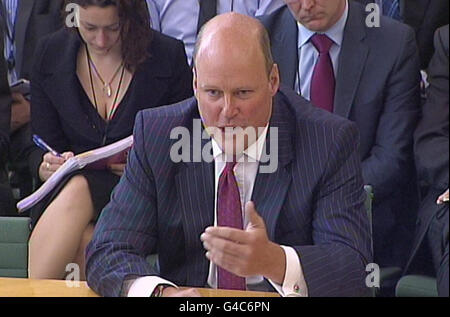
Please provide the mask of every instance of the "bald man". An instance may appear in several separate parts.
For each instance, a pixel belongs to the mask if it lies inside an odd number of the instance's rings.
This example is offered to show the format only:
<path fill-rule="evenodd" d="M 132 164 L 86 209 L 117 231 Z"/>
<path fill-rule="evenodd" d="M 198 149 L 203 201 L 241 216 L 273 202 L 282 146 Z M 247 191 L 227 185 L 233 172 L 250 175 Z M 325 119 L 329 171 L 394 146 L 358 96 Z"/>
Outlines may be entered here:
<path fill-rule="evenodd" d="M 87 252 L 87 278 L 89 286 L 102 296 L 198 296 L 196 289 L 181 290 L 176 287 L 208 287 L 221 289 L 278 291 L 281 296 L 362 296 L 370 293 L 365 284 L 365 267 L 372 260 L 368 219 L 364 209 L 365 196 L 358 153 L 358 131 L 353 123 L 316 108 L 292 91 L 279 87 L 279 72 L 271 57 L 268 35 L 258 20 L 234 13 L 214 17 L 201 31 L 194 55 L 194 83 L 195 97 L 174 105 L 142 112 L 137 116 L 134 134 L 135 141 L 125 173 L 102 214 Z M 159 271 L 146 262 L 146 257 L 154 252 L 159 254 Z"/>

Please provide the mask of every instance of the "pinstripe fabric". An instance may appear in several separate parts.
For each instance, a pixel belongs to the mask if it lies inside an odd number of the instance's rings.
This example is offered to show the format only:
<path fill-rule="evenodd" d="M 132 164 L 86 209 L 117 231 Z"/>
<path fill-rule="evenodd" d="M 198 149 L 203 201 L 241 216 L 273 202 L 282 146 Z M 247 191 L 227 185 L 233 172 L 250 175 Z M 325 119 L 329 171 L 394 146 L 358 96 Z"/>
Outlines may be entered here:
<path fill-rule="evenodd" d="M 358 153 L 358 135 L 354 124 L 311 106 L 294 93 L 283 89 L 276 95 L 274 110 L 270 126 L 279 128 L 279 146 L 278 169 L 272 174 L 258 174 L 253 195 L 257 210 L 266 222 L 270 239 L 278 243 L 294 247 L 298 252 L 311 296 L 358 296 L 368 294 L 365 284 L 365 266 L 371 259 L 369 228 L 364 206 L 364 192 Z M 195 99 L 190 99 L 177 105 L 144 111 L 138 115 L 134 131 L 135 143 L 125 174 L 113 193 L 111 202 L 103 212 L 87 252 L 87 276 L 89 285 L 97 292 L 106 296 L 119 296 L 123 280 L 128 276 L 157 275 L 145 261 L 145 256 L 153 252 L 159 252 L 161 276 L 181 286 L 203 287 L 207 284 L 208 265 L 200 239 L 201 233 L 214 222 L 214 163 L 172 163 L 168 154 L 174 141 L 169 140 L 170 129 L 181 126 L 192 130 L 192 118 L 199 118 Z M 265 149 L 272 149 L 269 136 Z"/>

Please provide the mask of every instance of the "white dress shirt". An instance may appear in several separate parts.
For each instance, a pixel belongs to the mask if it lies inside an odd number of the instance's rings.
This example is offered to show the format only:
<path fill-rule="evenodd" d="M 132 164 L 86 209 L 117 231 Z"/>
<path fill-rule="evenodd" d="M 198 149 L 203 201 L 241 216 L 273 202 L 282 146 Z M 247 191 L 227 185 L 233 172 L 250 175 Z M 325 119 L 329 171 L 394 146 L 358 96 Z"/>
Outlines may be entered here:
<path fill-rule="evenodd" d="M 258 173 L 259 163 L 265 143 L 268 130 L 267 126 L 256 142 L 247 148 L 233 170 L 237 181 L 240 195 L 244 228 L 248 225 L 248 219 L 245 219 L 245 204 L 251 200 L 252 195 L 256 179 Z M 286 257 L 286 271 L 283 285 L 279 285 L 269 280 L 269 281 L 281 296 L 288 297 L 304 297 L 308 296 L 308 290 L 297 252 L 291 247 L 282 246 Z M 174 284 L 158 277 L 143 277 L 136 280 L 131 286 L 128 295 L 130 297 L 149 297 L 160 283 L 175 286 Z M 219 179 L 225 167 L 227 160 L 222 150 L 213 138 L 212 144 L 215 168 L 215 198 L 214 225 L 217 225 L 217 196 Z M 208 279 L 208 285 L 212 288 L 217 288 L 217 266 L 211 262 Z M 254 276 L 246 279 L 246 285 L 257 284 L 263 281 L 263 276 Z"/>

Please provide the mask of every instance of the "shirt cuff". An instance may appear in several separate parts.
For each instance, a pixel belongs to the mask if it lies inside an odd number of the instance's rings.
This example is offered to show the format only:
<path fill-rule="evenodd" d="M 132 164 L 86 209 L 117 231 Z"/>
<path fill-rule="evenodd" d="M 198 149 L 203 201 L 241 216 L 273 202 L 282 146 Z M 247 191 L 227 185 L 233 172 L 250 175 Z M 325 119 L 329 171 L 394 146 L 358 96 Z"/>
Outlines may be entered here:
<path fill-rule="evenodd" d="M 157 286 L 162 284 L 172 286 L 176 288 L 178 287 L 174 284 L 161 278 L 154 276 L 149 276 L 145 277 L 142 277 L 135 280 L 130 287 L 127 297 L 150 297 L 153 293 Z"/>
<path fill-rule="evenodd" d="M 291 247 L 281 246 L 285 252 L 286 260 L 286 267 L 285 278 L 282 285 L 277 284 L 269 280 L 272 285 L 282 297 L 308 297 L 308 291 L 302 268 L 300 262 L 297 252 Z"/>

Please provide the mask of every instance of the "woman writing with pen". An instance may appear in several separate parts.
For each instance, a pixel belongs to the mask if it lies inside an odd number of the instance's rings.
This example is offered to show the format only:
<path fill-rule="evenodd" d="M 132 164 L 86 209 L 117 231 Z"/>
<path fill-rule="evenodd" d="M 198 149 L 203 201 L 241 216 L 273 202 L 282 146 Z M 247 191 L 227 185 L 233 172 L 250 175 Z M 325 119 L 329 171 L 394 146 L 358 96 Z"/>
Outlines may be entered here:
<path fill-rule="evenodd" d="M 192 96 L 192 79 L 182 43 L 150 29 L 150 23 L 145 0 L 70 0 L 66 2 L 79 5 L 79 26 L 75 28 L 65 28 L 45 38 L 37 49 L 36 60 L 31 83 L 32 105 L 32 131 L 55 152 L 44 151 L 37 147 L 32 156 L 36 177 L 45 182 L 68 158 L 76 154 L 110 144 L 131 135 L 136 114 L 142 109 L 171 104 Z M 30 240 L 29 278 L 45 279 L 64 279 L 67 264 L 78 263 L 84 280 L 84 250 L 92 235 L 95 223 L 103 207 L 108 203 L 110 195 L 124 169 L 125 162 L 101 170 L 84 169 L 68 176 L 41 202 L 31 210 L 33 230 Z"/>

